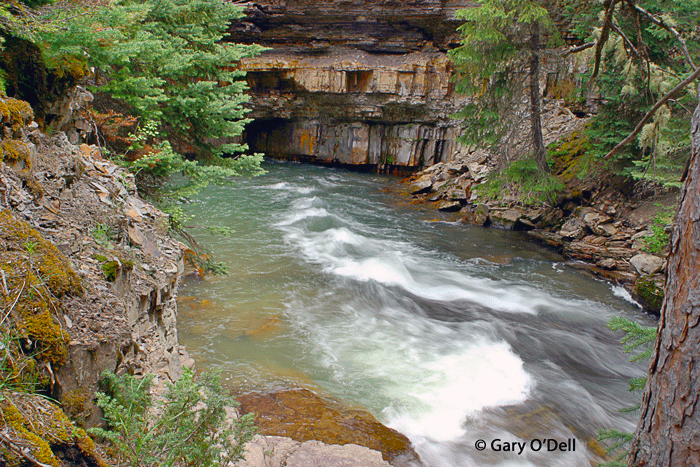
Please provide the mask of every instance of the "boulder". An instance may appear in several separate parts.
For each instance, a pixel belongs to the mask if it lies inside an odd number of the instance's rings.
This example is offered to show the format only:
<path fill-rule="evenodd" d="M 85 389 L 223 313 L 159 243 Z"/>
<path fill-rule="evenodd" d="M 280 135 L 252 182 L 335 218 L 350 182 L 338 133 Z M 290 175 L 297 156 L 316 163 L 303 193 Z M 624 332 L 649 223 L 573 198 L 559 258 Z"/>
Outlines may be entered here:
<path fill-rule="evenodd" d="M 424 175 L 418 179 L 413 182 L 409 187 L 409 192 L 414 195 L 416 194 L 429 193 L 433 186 L 433 182 L 430 175 Z"/>
<path fill-rule="evenodd" d="M 464 219 L 465 222 L 472 223 L 478 225 L 487 225 L 489 221 L 489 209 L 485 204 L 481 204 L 472 209 Z"/>
<path fill-rule="evenodd" d="M 596 234 L 601 236 L 610 237 L 618 233 L 618 229 L 614 225 L 610 223 L 604 223 L 602 224 L 597 224 L 592 227 L 592 231 Z"/>
<path fill-rule="evenodd" d="M 314 447 L 310 452 L 315 452 L 321 461 L 325 455 L 344 457 L 341 450 L 336 447 L 330 449 L 323 447 L 323 443 L 337 445 L 357 445 L 349 451 L 346 461 L 356 455 L 367 459 L 367 463 L 360 461 L 353 463 L 287 463 L 282 465 L 310 466 L 379 466 L 382 458 L 390 462 L 396 459 L 408 459 L 417 461 L 418 457 L 406 436 L 379 423 L 370 413 L 355 409 L 350 410 L 334 402 L 325 399 L 307 389 L 288 389 L 268 394 L 251 393 L 238 396 L 240 413 L 255 413 L 255 423 L 261 435 L 291 438 L 303 446 L 310 440 Z M 285 445 L 296 450 L 292 443 L 285 441 Z M 309 458 L 314 457 L 305 455 L 298 457 Z M 270 447 L 262 447 L 265 452 Z"/>
<path fill-rule="evenodd" d="M 467 199 L 465 190 L 457 188 L 452 188 L 447 191 L 446 195 L 446 199 L 449 200 L 455 201 L 455 200 L 459 201 L 460 200 L 466 201 L 466 199 Z"/>
<path fill-rule="evenodd" d="M 559 235 L 566 239 L 578 240 L 584 237 L 585 233 L 585 226 L 578 218 L 572 218 L 566 221 L 559 231 Z"/>
<path fill-rule="evenodd" d="M 495 210 L 491 212 L 490 217 L 492 224 L 497 227 L 509 230 L 513 230 L 518 222 L 523 216 L 524 213 L 523 210 L 514 208 L 503 210 Z"/>
<path fill-rule="evenodd" d="M 589 208 L 584 210 L 584 212 L 581 217 L 584 223 L 592 230 L 596 225 L 608 223 L 613 220 L 608 216 L 592 209 L 593 208 Z"/>
<path fill-rule="evenodd" d="M 639 254 L 632 257 L 629 261 L 635 268 L 640 274 L 647 275 L 651 275 L 661 270 L 665 261 L 661 258 L 650 254 Z"/>
<path fill-rule="evenodd" d="M 445 212 L 456 212 L 460 210 L 462 206 L 460 202 L 458 201 L 444 201 L 440 203 L 439 203 L 437 207 L 438 210 Z"/>
<path fill-rule="evenodd" d="M 257 436 L 246 446 L 245 459 L 235 464 L 241 467 L 352 467 L 356 466 L 371 467 L 390 467 L 390 464 L 383 460 L 381 453 L 354 444 L 336 445 L 330 445 L 317 441 L 309 441 L 301 443 L 288 438 L 275 436 Z"/>

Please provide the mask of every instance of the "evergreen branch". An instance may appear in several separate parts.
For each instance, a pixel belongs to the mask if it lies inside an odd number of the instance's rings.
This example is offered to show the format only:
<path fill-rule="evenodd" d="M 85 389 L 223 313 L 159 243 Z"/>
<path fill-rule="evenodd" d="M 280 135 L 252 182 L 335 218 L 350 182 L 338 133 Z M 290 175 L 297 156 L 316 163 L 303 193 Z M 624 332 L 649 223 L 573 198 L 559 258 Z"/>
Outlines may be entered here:
<path fill-rule="evenodd" d="M 656 16 L 633 2 L 627 1 L 628 4 L 637 11 L 643 14 L 653 23 L 671 33 L 679 42 L 685 58 L 693 69 L 697 68 L 689 52 L 685 41 L 677 30 L 672 26 L 665 23 L 663 19 Z"/>
<path fill-rule="evenodd" d="M 675 87 L 660 99 L 657 102 L 652 108 L 640 121 L 635 128 L 624 140 L 619 143 L 607 154 L 603 158 L 603 160 L 607 160 L 617 153 L 623 147 L 632 141 L 642 130 L 645 124 L 653 117 L 656 112 L 679 92 L 685 88 L 700 76 L 700 67 L 698 67 L 690 76 L 681 82 Z"/>

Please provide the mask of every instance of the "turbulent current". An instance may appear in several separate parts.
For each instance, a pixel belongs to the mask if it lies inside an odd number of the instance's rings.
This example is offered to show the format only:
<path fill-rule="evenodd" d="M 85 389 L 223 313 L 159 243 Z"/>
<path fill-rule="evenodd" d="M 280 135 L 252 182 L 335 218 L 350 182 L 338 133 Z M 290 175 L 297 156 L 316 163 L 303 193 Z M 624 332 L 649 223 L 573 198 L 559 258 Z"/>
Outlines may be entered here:
<path fill-rule="evenodd" d="M 269 390 L 300 386 L 372 412 L 379 420 L 409 437 L 425 465 L 436 467 L 504 466 L 589 466 L 602 452 L 595 440 L 599 429 L 633 430 L 634 420 L 618 412 L 641 397 L 628 391 L 628 379 L 642 374 L 646 364 L 632 364 L 621 350 L 619 336 L 605 327 L 611 316 L 620 315 L 649 323 L 622 288 L 587 277 L 516 233 L 463 225 L 451 218 L 440 218 L 433 208 L 412 206 L 390 189 L 398 182 L 385 177 L 290 163 L 266 163 L 267 176 L 238 180 L 233 187 L 211 187 L 185 209 L 196 216 L 191 224 L 222 225 L 236 230 L 232 237 L 216 236 L 194 229 L 196 238 L 230 266 L 229 275 L 186 285 L 180 295 L 179 336 L 202 369 L 219 367 L 229 388 Z"/>

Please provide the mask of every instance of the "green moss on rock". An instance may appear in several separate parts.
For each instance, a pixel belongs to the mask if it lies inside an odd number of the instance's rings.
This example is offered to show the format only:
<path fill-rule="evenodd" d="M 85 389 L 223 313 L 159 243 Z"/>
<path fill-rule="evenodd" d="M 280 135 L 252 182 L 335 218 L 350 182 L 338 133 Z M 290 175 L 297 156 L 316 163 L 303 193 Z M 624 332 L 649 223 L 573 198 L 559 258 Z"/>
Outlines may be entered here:
<path fill-rule="evenodd" d="M 7 246 L 5 253 L 0 248 L 0 255 L 9 255 L 13 256 L 22 263 L 27 263 L 33 269 L 37 270 L 39 274 L 55 297 L 59 298 L 65 295 L 77 296 L 83 293 L 81 281 L 70 265 L 66 257 L 50 242 L 45 239 L 39 232 L 32 228 L 25 222 L 18 220 L 7 210 L 1 210 L 0 215 L 0 237 Z M 26 245 L 35 245 L 31 253 L 26 250 Z M 24 249 L 24 253 L 20 254 Z"/>
<path fill-rule="evenodd" d="M 62 309 L 59 298 L 66 295 L 81 295 L 83 291 L 80 279 L 70 266 L 67 259 L 58 250 L 55 246 L 25 222 L 17 219 L 8 210 L 1 210 L 0 215 L 0 267 L 8 290 L 0 293 L 0 303 L 8 309 L 13 306 L 11 317 L 12 331 L 23 343 L 23 351 L 33 359 L 49 363 L 55 367 L 64 363 L 67 353 L 68 336 L 63 332 L 59 319 Z"/>
<path fill-rule="evenodd" d="M 23 163 L 23 168 L 30 170 L 31 168 L 31 160 L 29 148 L 25 142 L 11 139 L 0 140 L 0 162 L 4 162 L 12 167 Z"/>
<path fill-rule="evenodd" d="M 0 411 L 2 415 L 0 422 L 0 427 L 3 427 L 7 438 L 17 447 L 27 448 L 30 455 L 41 463 L 57 467 L 62 465 L 56 454 L 57 450 L 76 449 L 87 465 L 107 466 L 96 450 L 94 444 L 83 429 L 76 427 L 56 404 L 38 395 L 13 392 L 5 392 L 0 403 Z M 24 459 L 17 455 L 10 446 L 5 446 L 3 454 L 8 466 L 19 466 L 24 465 Z"/>
<path fill-rule="evenodd" d="M 635 285 L 635 289 L 644 306 L 656 313 L 660 312 L 664 297 L 664 291 L 653 280 L 646 278 L 639 278 Z"/>

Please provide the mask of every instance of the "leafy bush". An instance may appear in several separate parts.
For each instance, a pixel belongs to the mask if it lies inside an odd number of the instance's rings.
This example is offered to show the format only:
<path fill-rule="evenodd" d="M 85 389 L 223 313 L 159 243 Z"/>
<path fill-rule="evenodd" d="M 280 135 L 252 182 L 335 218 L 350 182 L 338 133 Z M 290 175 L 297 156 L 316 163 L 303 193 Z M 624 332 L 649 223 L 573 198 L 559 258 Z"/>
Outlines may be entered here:
<path fill-rule="evenodd" d="M 252 423 L 252 413 L 233 420 L 227 418 L 226 407 L 233 407 L 238 404 L 221 389 L 218 374 L 204 374 L 196 381 L 191 371 L 186 370 L 180 380 L 169 387 L 163 398 L 154 398 L 150 393 L 152 374 L 140 380 L 130 375 L 118 376 L 109 372 L 103 373 L 103 383 L 106 389 L 106 393 L 97 393 L 98 404 L 104 411 L 108 429 L 94 428 L 89 431 L 115 447 L 117 457 L 127 465 L 135 467 L 162 466 L 217 466 L 242 459 L 244 446 L 253 436 L 255 428 Z"/>
<path fill-rule="evenodd" d="M 645 246 L 645 250 L 651 253 L 658 254 L 662 252 L 668 245 L 669 241 L 669 235 L 666 231 L 666 228 L 671 225 L 672 217 L 671 210 L 667 209 L 659 213 L 654 219 L 649 227 L 653 234 L 651 236 L 644 238 Z"/>
<path fill-rule="evenodd" d="M 244 145 L 234 143 L 230 140 L 240 135 L 245 124 L 243 104 L 249 99 L 243 92 L 248 86 L 242 78 L 246 74 L 236 67 L 240 59 L 259 53 L 263 48 L 256 45 L 242 45 L 222 41 L 231 22 L 243 15 L 241 6 L 219 0 L 174 0 L 170 1 L 148 0 L 141 2 L 130 0 L 111 1 L 107 6 L 81 7 L 83 11 L 65 20 L 61 26 L 44 32 L 39 37 L 48 65 L 57 70 L 73 67 L 76 60 L 84 62 L 95 70 L 95 89 L 127 104 L 131 112 L 145 121 L 157 121 L 168 139 L 178 152 L 188 152 L 192 149 L 199 155 L 242 152 L 246 149 Z"/>

